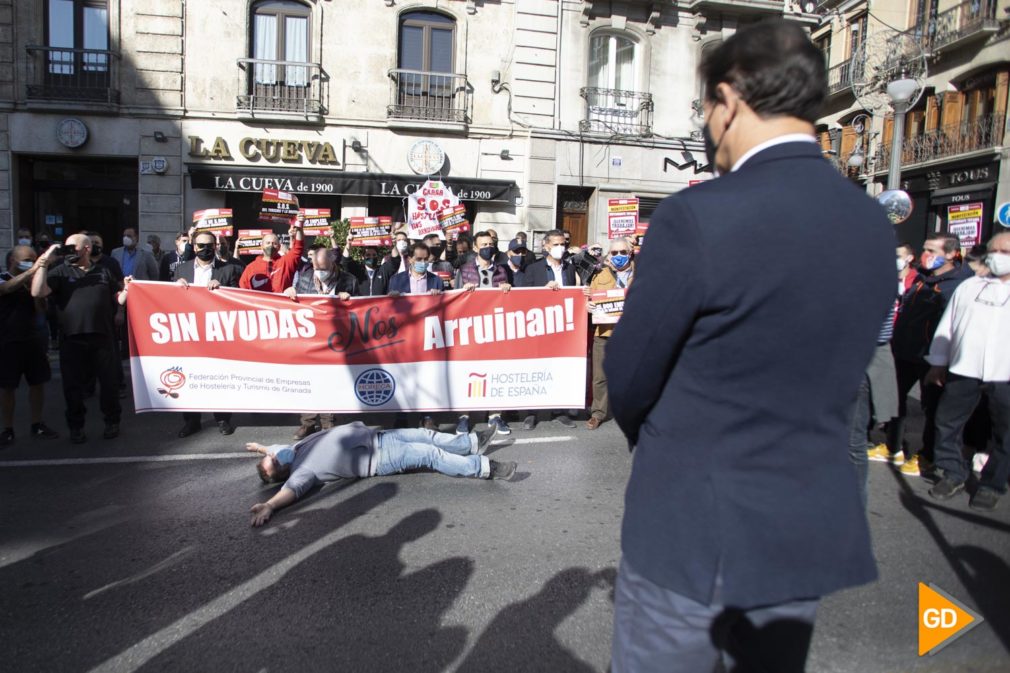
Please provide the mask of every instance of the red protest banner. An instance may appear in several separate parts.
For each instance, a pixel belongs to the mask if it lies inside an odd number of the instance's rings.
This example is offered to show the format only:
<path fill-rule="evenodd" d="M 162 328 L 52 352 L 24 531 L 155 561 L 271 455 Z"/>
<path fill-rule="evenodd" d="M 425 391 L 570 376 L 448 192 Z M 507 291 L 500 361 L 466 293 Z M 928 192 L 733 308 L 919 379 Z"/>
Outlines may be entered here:
<path fill-rule="evenodd" d="M 290 225 L 295 218 L 299 209 L 297 196 L 293 193 L 272 189 L 265 189 L 262 194 L 262 202 L 259 222 L 263 224 L 280 225 Z"/>
<path fill-rule="evenodd" d="M 570 408 L 584 406 L 587 318 L 580 289 L 516 289 L 508 293 L 492 290 L 425 295 L 352 299 L 346 302 L 310 294 L 295 302 L 282 296 L 236 289 L 205 290 L 151 282 L 136 282 L 130 286 L 130 348 L 136 410 L 328 411 Z M 469 384 L 476 378 L 485 381 L 478 395 Z"/>
<path fill-rule="evenodd" d="M 197 232 L 211 232 L 218 236 L 222 236 L 231 237 L 233 232 L 232 223 L 232 209 L 222 208 L 224 209 L 206 209 L 193 212 L 193 223 L 196 228 Z"/>

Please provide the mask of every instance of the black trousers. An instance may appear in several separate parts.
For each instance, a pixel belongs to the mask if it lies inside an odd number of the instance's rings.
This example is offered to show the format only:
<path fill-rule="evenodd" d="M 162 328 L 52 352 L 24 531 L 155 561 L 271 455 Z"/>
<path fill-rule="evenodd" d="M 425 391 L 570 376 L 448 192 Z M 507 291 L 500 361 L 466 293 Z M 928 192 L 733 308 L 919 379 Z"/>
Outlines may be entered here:
<path fill-rule="evenodd" d="M 60 349 L 60 364 L 66 408 L 66 419 L 69 428 L 75 429 L 84 427 L 86 408 L 84 402 L 89 391 L 98 381 L 100 407 L 106 423 L 120 423 L 121 410 L 118 391 L 121 372 L 114 336 L 97 334 L 63 336 Z"/>
<path fill-rule="evenodd" d="M 184 423 L 190 424 L 188 423 L 201 424 L 201 412 L 185 412 L 182 414 Z M 232 413 L 228 412 L 220 413 L 216 412 L 212 414 L 215 422 L 228 421 L 232 418 Z"/>
<path fill-rule="evenodd" d="M 887 436 L 887 446 L 892 453 L 904 449 L 906 457 L 911 457 L 920 452 L 904 448 L 904 425 L 907 412 L 907 398 L 912 387 L 918 382 L 920 386 L 921 404 L 925 419 L 923 432 L 921 453 L 926 460 L 932 462 L 934 458 L 936 410 L 942 388 L 926 384 L 925 377 L 930 368 L 929 364 L 922 360 L 916 362 L 896 359 L 895 364 L 898 388 L 898 398 L 899 408 L 898 415 L 888 423 Z"/>
<path fill-rule="evenodd" d="M 976 379 L 949 374 L 942 393 L 936 417 L 937 444 L 936 449 L 936 465 L 944 471 L 945 476 L 957 481 L 967 480 L 968 468 L 962 453 L 962 434 L 965 426 L 984 394 L 987 398 L 995 441 L 991 442 L 990 456 L 982 472 L 979 485 L 1005 494 L 1010 473 L 1010 382 L 985 383 Z"/>

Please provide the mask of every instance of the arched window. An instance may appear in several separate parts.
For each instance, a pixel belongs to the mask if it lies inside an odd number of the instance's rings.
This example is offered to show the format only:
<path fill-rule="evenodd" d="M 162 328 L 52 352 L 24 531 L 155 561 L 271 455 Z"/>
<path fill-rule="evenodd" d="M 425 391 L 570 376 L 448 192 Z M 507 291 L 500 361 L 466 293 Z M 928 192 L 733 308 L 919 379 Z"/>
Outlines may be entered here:
<path fill-rule="evenodd" d="M 453 73 L 455 21 L 451 18 L 439 13 L 427 11 L 414 11 L 401 14 L 400 25 L 398 59 L 398 68 L 437 73 Z"/>
<path fill-rule="evenodd" d="M 587 102 L 587 116 L 580 124 L 580 130 L 609 134 L 639 136 L 651 134 L 652 100 L 650 93 L 639 91 L 641 84 L 639 80 L 639 45 L 635 39 L 625 34 L 605 30 L 591 35 L 588 62 L 588 85 L 580 92 Z"/>
<path fill-rule="evenodd" d="M 257 85 L 273 86 L 277 85 L 306 86 L 309 78 L 309 68 L 289 64 L 308 62 L 310 9 L 304 4 L 290 0 L 267 0 L 254 4 L 253 11 L 252 57 L 258 61 L 254 67 L 254 79 Z"/>
<path fill-rule="evenodd" d="M 636 91 L 637 80 L 635 64 L 636 48 L 635 42 L 625 36 L 611 33 L 601 33 L 593 36 L 590 45 L 589 70 L 589 86 L 604 89 L 630 91 Z"/>
<path fill-rule="evenodd" d="M 410 11 L 402 14 L 399 21 L 397 68 L 390 73 L 393 85 L 388 113 L 391 117 L 453 122 L 467 121 L 468 107 L 465 76 L 454 74 L 455 34 L 455 19 L 440 13 L 431 11 Z"/>

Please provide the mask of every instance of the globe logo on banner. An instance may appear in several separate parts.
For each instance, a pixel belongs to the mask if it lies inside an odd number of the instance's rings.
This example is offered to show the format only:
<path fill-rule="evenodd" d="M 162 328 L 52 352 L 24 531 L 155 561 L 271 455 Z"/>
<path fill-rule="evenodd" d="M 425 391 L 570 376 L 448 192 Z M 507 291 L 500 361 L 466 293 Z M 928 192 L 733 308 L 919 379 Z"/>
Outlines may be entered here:
<path fill-rule="evenodd" d="M 375 368 L 364 371 L 356 378 L 354 388 L 356 397 L 364 404 L 370 406 L 380 406 L 393 398 L 396 386 L 394 378 L 384 370 Z"/>

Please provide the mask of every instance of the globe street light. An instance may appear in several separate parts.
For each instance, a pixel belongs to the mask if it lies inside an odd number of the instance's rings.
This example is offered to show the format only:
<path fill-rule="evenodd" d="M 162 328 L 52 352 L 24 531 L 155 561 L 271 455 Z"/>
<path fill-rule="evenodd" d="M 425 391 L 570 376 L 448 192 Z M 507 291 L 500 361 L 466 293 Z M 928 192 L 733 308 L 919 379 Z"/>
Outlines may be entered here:
<path fill-rule="evenodd" d="M 910 78 L 903 72 L 901 78 L 889 82 L 886 87 L 886 92 L 894 111 L 894 119 L 891 152 L 887 182 L 887 190 L 898 189 L 900 180 L 901 149 L 905 118 L 911 100 L 919 90 L 918 82 L 914 79 Z"/>

